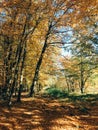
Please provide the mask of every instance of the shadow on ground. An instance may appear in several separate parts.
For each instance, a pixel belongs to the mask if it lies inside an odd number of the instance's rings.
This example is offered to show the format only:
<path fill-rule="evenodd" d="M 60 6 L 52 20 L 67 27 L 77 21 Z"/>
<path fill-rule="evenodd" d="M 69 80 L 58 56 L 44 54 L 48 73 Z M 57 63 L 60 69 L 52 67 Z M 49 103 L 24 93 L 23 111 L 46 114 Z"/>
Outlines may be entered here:
<path fill-rule="evenodd" d="M 7 107 L 5 103 L 3 103 L 3 106 L 0 102 L 0 130 L 98 130 L 98 101 L 95 99 L 98 99 L 98 95 L 94 96 L 95 95 L 89 95 L 87 99 L 87 97 L 76 97 L 78 98 L 74 100 L 76 101 L 69 101 L 54 99 L 48 98 L 44 98 L 38 97 L 31 99 L 33 98 L 26 98 L 24 97 L 22 102 L 21 104 L 17 103 L 14 103 L 12 107 L 10 108 Z M 72 97 L 68 98 L 71 100 L 74 98 Z"/>

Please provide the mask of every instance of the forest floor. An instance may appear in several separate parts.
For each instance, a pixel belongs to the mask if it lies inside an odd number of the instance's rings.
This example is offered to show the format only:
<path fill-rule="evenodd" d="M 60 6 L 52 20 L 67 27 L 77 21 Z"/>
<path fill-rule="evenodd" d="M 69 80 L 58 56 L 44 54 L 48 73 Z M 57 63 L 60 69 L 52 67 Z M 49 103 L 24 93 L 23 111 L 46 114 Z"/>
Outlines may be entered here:
<path fill-rule="evenodd" d="M 1 104 L 1 101 L 0 104 L 0 130 L 98 130 L 98 95 L 88 95 L 88 96 L 64 98 L 65 99 L 55 99 L 47 97 L 39 97 L 31 98 L 23 97 L 22 99 L 22 103 L 16 103 L 14 102 L 11 108 L 6 107 L 6 103 Z"/>

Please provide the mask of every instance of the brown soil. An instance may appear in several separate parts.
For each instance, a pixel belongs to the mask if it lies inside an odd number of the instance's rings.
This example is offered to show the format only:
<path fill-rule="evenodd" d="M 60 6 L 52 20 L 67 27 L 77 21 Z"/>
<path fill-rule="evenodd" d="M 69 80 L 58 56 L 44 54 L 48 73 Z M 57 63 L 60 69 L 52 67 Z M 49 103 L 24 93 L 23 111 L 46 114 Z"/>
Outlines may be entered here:
<path fill-rule="evenodd" d="M 3 106 L 0 102 L 0 130 L 98 130 L 98 101 L 95 101 L 91 102 L 91 100 L 80 102 L 79 101 L 75 102 L 66 102 L 65 100 L 60 101 L 56 99 L 45 98 L 39 97 L 35 97 L 37 98 L 23 98 L 22 103 L 14 103 L 12 107 L 10 108 L 7 107 L 5 103 L 3 103 Z"/>

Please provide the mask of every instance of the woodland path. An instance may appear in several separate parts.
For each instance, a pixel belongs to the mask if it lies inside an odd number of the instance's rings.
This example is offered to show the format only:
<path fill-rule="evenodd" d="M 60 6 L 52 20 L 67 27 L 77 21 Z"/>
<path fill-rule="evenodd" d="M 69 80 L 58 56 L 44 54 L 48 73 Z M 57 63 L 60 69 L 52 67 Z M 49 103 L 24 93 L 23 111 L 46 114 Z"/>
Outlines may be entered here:
<path fill-rule="evenodd" d="M 78 100 L 74 102 L 70 101 L 67 101 L 67 97 L 66 99 L 59 100 L 50 98 L 39 97 L 31 98 L 24 97 L 22 100 L 22 103 L 14 103 L 12 107 L 10 108 L 7 107 L 5 102 L 4 104 L 3 102 L 3 106 L 0 102 L 0 130 L 98 130 L 98 100 L 91 98 L 87 100 L 81 101 Z"/>

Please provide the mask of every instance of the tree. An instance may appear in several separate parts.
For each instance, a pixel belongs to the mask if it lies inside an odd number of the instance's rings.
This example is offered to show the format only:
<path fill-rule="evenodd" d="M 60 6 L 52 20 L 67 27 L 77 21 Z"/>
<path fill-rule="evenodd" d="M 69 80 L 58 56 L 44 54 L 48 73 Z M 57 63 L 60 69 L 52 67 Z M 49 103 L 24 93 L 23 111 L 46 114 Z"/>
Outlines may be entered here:
<path fill-rule="evenodd" d="M 45 29 L 46 29 L 45 37 L 44 40 L 44 44 L 42 48 L 41 53 L 39 57 L 39 59 L 36 65 L 36 67 L 33 79 L 32 84 L 30 88 L 30 95 L 31 97 L 34 91 L 34 86 L 35 82 L 39 79 L 38 78 L 40 67 L 42 63 L 43 57 L 48 46 L 49 42 L 53 41 L 54 40 L 56 36 L 54 32 L 55 32 L 55 28 L 59 27 L 57 26 L 63 26 L 58 24 L 62 23 L 61 22 L 61 19 L 68 10 L 73 4 L 67 3 L 69 2 L 62 1 L 55 3 L 55 7 L 54 4 L 51 0 L 51 2 L 47 1 L 46 6 L 47 7 L 46 10 L 46 12 L 48 7 L 49 13 L 47 13 L 45 17 L 47 18 L 45 18 L 46 20 L 46 25 L 47 25 Z M 63 8 L 63 15 L 61 12 L 61 16 L 57 16 L 58 11 L 61 11 Z M 51 37 L 52 34 L 54 37 Z M 67 6 L 66 8 L 66 4 L 68 4 Z M 64 6 L 62 6 L 63 4 Z M 63 7 L 65 6 L 65 8 Z"/>
<path fill-rule="evenodd" d="M 17 101 L 20 101 L 22 79 L 23 75 L 23 71 L 26 54 L 26 50 L 28 38 L 28 36 L 29 38 L 37 27 L 40 21 L 40 17 L 42 16 L 37 16 L 37 13 L 40 10 L 37 10 L 39 6 L 32 1 L 31 0 L 27 1 L 21 1 L 21 2 L 17 0 L 17 1 L 4 2 L 3 5 L 4 5 L 3 9 L 6 15 L 5 19 L 7 20 L 3 23 L 2 30 L 1 36 L 2 35 L 6 41 L 4 41 L 5 46 L 7 46 L 7 49 L 8 53 L 5 57 L 4 62 L 5 60 L 6 72 L 6 76 L 9 72 L 10 76 L 8 78 L 7 76 L 6 85 L 8 90 L 8 88 L 10 89 L 9 96 L 9 103 L 10 101 L 14 91 L 14 88 L 18 86 L 15 85 L 18 85 L 19 89 L 19 93 Z M 5 29 L 6 27 L 7 31 L 5 31 Z M 11 54 L 15 53 L 14 54 L 14 55 Z M 10 34 L 9 32 L 10 29 Z M 36 13 L 36 9 L 37 11 Z M 34 16 L 35 14 L 35 18 Z"/>
<path fill-rule="evenodd" d="M 34 76 L 32 82 L 32 84 L 30 88 L 31 92 L 30 90 L 30 96 L 32 96 L 35 82 L 38 80 L 38 77 L 41 64 L 42 64 L 43 56 L 44 55 L 46 50 L 49 43 L 50 42 L 51 44 L 51 42 L 55 44 L 58 43 L 62 44 L 62 28 L 64 28 L 68 25 L 72 24 L 77 21 L 74 20 L 76 20 L 76 16 L 75 15 L 75 19 L 72 20 L 73 16 L 76 12 L 75 8 L 78 8 L 78 1 L 66 1 L 62 0 L 58 1 L 52 1 L 46 0 L 48 1 L 44 1 L 45 6 L 44 8 L 44 12 L 43 12 L 46 25 L 47 25 L 45 29 L 46 31 L 44 41 L 44 43 L 41 54 L 40 54 L 38 62 L 37 62 L 35 71 Z M 80 12 L 82 12 L 84 16 L 84 11 L 88 11 L 86 9 L 86 6 L 84 6 L 84 10 L 82 10 L 81 6 L 83 6 L 84 2 L 85 1 L 79 1 L 79 4 Z M 83 16 L 82 17 L 80 13 L 79 16 L 81 17 L 77 20 L 80 20 Z M 55 40 L 53 40 L 57 38 L 60 41 Z M 88 0 L 89 6 L 90 4 Z M 56 37 L 58 36 L 59 38 Z M 45 13 L 46 12 L 48 13 Z M 72 22 L 73 20 L 73 23 Z"/>
<path fill-rule="evenodd" d="M 91 40 L 90 37 L 86 36 L 83 35 L 78 33 L 78 35 L 74 37 L 76 38 L 75 43 L 71 45 L 70 49 L 71 53 L 70 60 L 69 64 L 70 63 L 69 65 L 67 62 L 68 66 L 66 66 L 65 71 L 65 77 L 67 77 L 67 81 L 68 79 L 71 79 L 68 81 L 67 82 L 68 85 L 70 84 L 68 82 L 70 82 L 71 83 L 72 80 L 73 84 L 78 80 L 80 91 L 81 89 L 81 93 L 85 92 L 84 91 L 85 85 L 86 83 L 93 73 L 94 70 L 98 67 L 97 65 L 95 53 L 95 46 L 93 45 Z M 65 63 L 66 65 L 66 60 Z"/>

